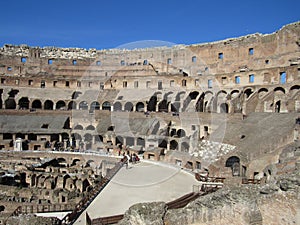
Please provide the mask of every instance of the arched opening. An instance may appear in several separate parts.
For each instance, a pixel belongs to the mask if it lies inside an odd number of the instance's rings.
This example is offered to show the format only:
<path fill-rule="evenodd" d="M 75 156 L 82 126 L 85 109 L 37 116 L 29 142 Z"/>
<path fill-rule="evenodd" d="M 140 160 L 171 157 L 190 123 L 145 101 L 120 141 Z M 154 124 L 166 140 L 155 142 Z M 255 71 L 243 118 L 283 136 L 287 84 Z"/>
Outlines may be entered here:
<path fill-rule="evenodd" d="M 85 101 L 83 101 L 79 103 L 79 109 L 82 110 L 88 110 L 88 103 Z"/>
<path fill-rule="evenodd" d="M 23 97 L 19 100 L 18 104 L 20 109 L 29 109 L 29 99 L 27 97 Z"/>
<path fill-rule="evenodd" d="M 281 101 L 280 100 L 276 102 L 275 105 L 275 111 L 276 113 L 280 113 L 281 105 Z"/>
<path fill-rule="evenodd" d="M 137 140 L 137 145 L 145 147 L 145 139 L 138 137 Z"/>
<path fill-rule="evenodd" d="M 66 105 L 67 104 L 63 101 L 61 100 L 57 102 L 56 105 L 56 109 L 59 110 L 64 110 Z"/>
<path fill-rule="evenodd" d="M 143 112 L 144 110 L 144 103 L 140 102 L 139 101 L 136 105 L 136 111 L 139 112 Z"/>
<path fill-rule="evenodd" d="M 110 102 L 107 101 L 103 103 L 102 106 L 102 110 L 106 110 L 110 111 L 111 110 L 111 106 Z"/>
<path fill-rule="evenodd" d="M 177 141 L 173 140 L 170 142 L 170 149 L 173 150 L 177 150 L 178 149 L 178 145 Z"/>
<path fill-rule="evenodd" d="M 37 135 L 32 133 L 28 134 L 28 140 L 32 141 L 36 141 L 37 139 Z"/>
<path fill-rule="evenodd" d="M 74 129 L 75 130 L 83 130 L 83 126 L 79 124 L 75 126 Z"/>
<path fill-rule="evenodd" d="M 42 109 L 42 104 L 40 100 L 34 100 L 32 103 L 32 108 L 35 109 Z"/>
<path fill-rule="evenodd" d="M 239 95 L 239 91 L 237 90 L 232 90 L 234 91 L 231 91 L 230 95 L 232 100 L 233 99 L 234 99 L 238 97 Z"/>
<path fill-rule="evenodd" d="M 189 98 L 192 100 L 194 100 L 198 97 L 199 93 L 198 91 L 194 91 L 189 94 Z"/>
<path fill-rule="evenodd" d="M 181 145 L 181 151 L 186 152 L 190 151 L 189 150 L 189 144 L 186 142 L 182 142 Z"/>
<path fill-rule="evenodd" d="M 16 103 L 14 99 L 12 98 L 8 98 L 5 102 L 5 109 L 16 109 Z"/>
<path fill-rule="evenodd" d="M 127 137 L 126 140 L 126 145 L 130 146 L 134 146 L 134 138 L 132 137 Z"/>
<path fill-rule="evenodd" d="M 226 160 L 225 167 L 230 167 L 232 170 L 232 175 L 235 176 L 239 176 L 240 174 L 240 160 L 237 156 L 233 156 L 231 157 Z"/>
<path fill-rule="evenodd" d="M 147 111 L 155 111 L 156 109 L 157 100 L 157 96 L 155 95 L 154 95 L 150 98 L 148 105 L 147 106 Z"/>
<path fill-rule="evenodd" d="M 90 110 L 92 111 L 96 110 L 100 110 L 100 103 L 96 101 L 95 101 L 91 103 Z"/>
<path fill-rule="evenodd" d="M 117 136 L 116 139 L 116 145 L 121 144 L 119 145 L 123 145 L 124 142 L 123 137 L 119 136 Z"/>
<path fill-rule="evenodd" d="M 178 129 L 177 131 L 177 135 L 179 138 L 187 136 L 186 135 L 186 134 L 184 130 L 182 129 Z"/>
<path fill-rule="evenodd" d="M 171 112 L 179 112 L 180 104 L 180 102 L 175 102 L 171 104 Z"/>
<path fill-rule="evenodd" d="M 164 140 L 160 140 L 159 143 L 158 147 L 162 148 L 167 149 L 167 140 L 163 139 Z"/>
<path fill-rule="evenodd" d="M 44 104 L 44 110 L 53 110 L 54 103 L 50 100 L 46 100 Z"/>
<path fill-rule="evenodd" d="M 285 89 L 281 87 L 277 87 L 274 89 L 274 93 L 277 94 L 285 94 Z"/>
<path fill-rule="evenodd" d="M 229 109 L 228 104 L 226 103 L 222 103 L 220 106 L 220 113 L 228 113 Z"/>
<path fill-rule="evenodd" d="M 86 127 L 86 130 L 95 130 L 95 127 L 92 125 L 90 125 Z"/>
<path fill-rule="evenodd" d="M 133 104 L 131 102 L 127 102 L 125 105 L 125 111 L 129 112 L 133 111 Z"/>
<path fill-rule="evenodd" d="M 86 149 L 91 149 L 92 145 L 93 136 L 90 134 L 88 133 L 84 135 L 84 141 L 86 144 Z"/>
<path fill-rule="evenodd" d="M 264 88 L 260 88 L 258 91 L 258 96 L 260 99 L 268 93 L 268 89 Z"/>
<path fill-rule="evenodd" d="M 115 102 L 117 103 L 114 103 L 113 107 L 113 111 L 122 111 L 122 104 L 119 102 Z"/>
<path fill-rule="evenodd" d="M 246 97 L 247 98 L 251 97 L 250 96 L 253 92 L 254 91 L 250 88 L 249 88 L 245 90 L 244 89 L 244 93 Z"/>
<path fill-rule="evenodd" d="M 75 110 L 76 108 L 76 102 L 74 101 L 70 101 L 68 105 L 68 110 Z"/>
<path fill-rule="evenodd" d="M 181 91 L 183 92 L 179 92 L 176 96 L 175 101 L 179 101 L 183 100 L 185 93 L 186 92 Z"/>
<path fill-rule="evenodd" d="M 300 86 L 299 85 L 295 85 L 291 87 L 290 90 L 291 91 L 296 91 L 300 90 Z"/>
<path fill-rule="evenodd" d="M 206 94 L 202 93 L 198 100 L 196 104 L 196 112 L 204 112 L 204 101 L 205 95 Z"/>
<path fill-rule="evenodd" d="M 166 100 L 162 100 L 159 104 L 158 107 L 158 111 L 161 112 L 168 112 L 168 105 Z"/>

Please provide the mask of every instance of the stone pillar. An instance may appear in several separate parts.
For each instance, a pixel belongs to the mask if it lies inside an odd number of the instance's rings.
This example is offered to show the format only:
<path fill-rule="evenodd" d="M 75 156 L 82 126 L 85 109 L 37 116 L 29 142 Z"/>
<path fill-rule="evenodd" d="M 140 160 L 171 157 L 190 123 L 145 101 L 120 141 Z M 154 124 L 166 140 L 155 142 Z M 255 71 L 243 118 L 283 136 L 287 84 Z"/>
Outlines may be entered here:
<path fill-rule="evenodd" d="M 106 162 L 104 159 L 102 162 L 102 169 L 101 167 L 102 171 L 102 177 L 105 177 L 107 173 Z"/>

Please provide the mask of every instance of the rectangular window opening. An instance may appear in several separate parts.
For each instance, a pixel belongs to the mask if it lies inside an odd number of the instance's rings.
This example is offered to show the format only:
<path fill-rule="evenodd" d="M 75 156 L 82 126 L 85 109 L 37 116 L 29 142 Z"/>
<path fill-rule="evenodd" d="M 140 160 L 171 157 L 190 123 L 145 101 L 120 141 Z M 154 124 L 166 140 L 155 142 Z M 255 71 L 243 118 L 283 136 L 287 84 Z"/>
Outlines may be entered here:
<path fill-rule="evenodd" d="M 254 74 L 250 74 L 249 77 L 249 83 L 254 83 Z"/>
<path fill-rule="evenodd" d="M 158 81 L 158 90 L 162 90 L 162 81 Z"/>
<path fill-rule="evenodd" d="M 77 87 L 81 87 L 81 81 L 77 81 Z"/>
<path fill-rule="evenodd" d="M 28 80 L 28 84 L 30 87 L 33 83 L 33 80 Z"/>
<path fill-rule="evenodd" d="M 41 82 L 41 88 L 45 88 L 45 81 L 43 79 Z"/>
<path fill-rule="evenodd" d="M 12 67 L 7 67 L 7 71 L 12 71 Z"/>
<path fill-rule="evenodd" d="M 5 78 L 1 78 L 1 84 L 5 84 L 5 80 L 6 82 Z"/>
<path fill-rule="evenodd" d="M 101 66 L 101 61 L 96 61 L 96 65 L 99 66 Z"/>
<path fill-rule="evenodd" d="M 146 88 L 150 88 L 151 82 L 152 81 L 146 81 Z"/>
<path fill-rule="evenodd" d="M 208 82 L 208 88 L 212 88 L 213 83 L 211 79 L 209 79 Z"/>
<path fill-rule="evenodd" d="M 240 84 L 240 76 L 236 76 L 235 78 L 235 82 L 236 84 Z"/>
<path fill-rule="evenodd" d="M 254 49 L 253 48 L 249 48 L 248 53 L 250 54 L 248 55 L 253 55 L 254 53 Z"/>
<path fill-rule="evenodd" d="M 70 82 L 68 81 L 66 81 L 65 84 L 66 87 L 69 87 L 70 86 Z"/>
<path fill-rule="evenodd" d="M 167 59 L 167 64 L 170 65 L 172 64 L 172 59 L 170 58 Z"/>
<path fill-rule="evenodd" d="M 77 60 L 73 60 L 72 63 L 73 65 L 77 65 Z"/>
<path fill-rule="evenodd" d="M 127 88 L 127 81 L 123 81 L 123 88 Z"/>
<path fill-rule="evenodd" d="M 53 59 L 48 59 L 48 65 L 52 65 L 53 63 Z"/>
<path fill-rule="evenodd" d="M 286 72 L 281 72 L 280 75 L 280 82 L 281 84 L 285 84 L 286 82 Z"/>
<path fill-rule="evenodd" d="M 195 56 L 192 57 L 192 62 L 195 63 L 197 62 L 197 57 Z"/>
<path fill-rule="evenodd" d="M 28 60 L 27 59 L 26 57 L 21 57 L 21 62 L 24 63 Z"/>
<path fill-rule="evenodd" d="M 223 53 L 219 53 L 218 55 L 218 59 L 223 59 L 224 57 Z"/>
<path fill-rule="evenodd" d="M 134 81 L 134 88 L 138 88 L 138 81 Z"/>

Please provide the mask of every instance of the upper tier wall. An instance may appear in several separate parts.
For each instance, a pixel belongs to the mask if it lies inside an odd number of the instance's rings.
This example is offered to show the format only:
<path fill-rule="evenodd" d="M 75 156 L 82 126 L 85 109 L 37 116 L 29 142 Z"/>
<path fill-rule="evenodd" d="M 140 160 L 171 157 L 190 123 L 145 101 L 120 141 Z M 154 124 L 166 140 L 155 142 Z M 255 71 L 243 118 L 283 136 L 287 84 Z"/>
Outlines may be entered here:
<path fill-rule="evenodd" d="M 185 46 L 186 45 L 178 45 L 171 47 L 165 47 L 138 49 L 131 50 L 111 49 L 104 50 L 73 48 L 37 47 L 6 45 L 0 49 L 0 75 L 10 74 L 15 75 L 37 74 L 41 72 L 55 75 L 80 76 L 86 71 L 92 70 L 97 72 L 99 76 L 104 76 L 107 72 L 111 75 L 125 66 L 133 66 L 147 64 L 153 65 L 153 70 L 162 73 L 169 73 L 173 74 L 177 72 L 183 71 L 191 76 L 210 74 L 232 73 L 242 70 L 255 70 L 283 66 L 288 66 L 298 61 L 300 57 L 299 44 L 300 46 L 300 22 L 296 22 L 285 26 L 275 33 L 264 35 L 258 33 L 237 38 L 233 38 L 215 42 Z"/>

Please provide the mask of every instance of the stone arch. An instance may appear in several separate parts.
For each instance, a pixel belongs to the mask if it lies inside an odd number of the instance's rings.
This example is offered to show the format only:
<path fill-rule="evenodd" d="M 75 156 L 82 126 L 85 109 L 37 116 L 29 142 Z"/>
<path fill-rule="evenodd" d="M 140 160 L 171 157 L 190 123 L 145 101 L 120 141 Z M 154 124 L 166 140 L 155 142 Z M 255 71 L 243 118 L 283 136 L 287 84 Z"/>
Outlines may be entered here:
<path fill-rule="evenodd" d="M 143 112 L 144 110 L 144 103 L 142 102 L 138 102 L 136 105 L 136 111 L 139 112 Z"/>
<path fill-rule="evenodd" d="M 175 103 L 171 103 L 171 112 L 179 112 L 180 106 L 180 102 L 173 102 Z"/>
<path fill-rule="evenodd" d="M 32 104 L 31 108 L 38 109 L 42 109 L 42 104 L 40 100 L 38 99 L 37 99 L 33 101 Z"/>
<path fill-rule="evenodd" d="M 197 103 L 196 104 L 196 111 L 199 112 L 204 112 L 204 101 L 205 95 L 203 92 L 198 99 Z"/>
<path fill-rule="evenodd" d="M 226 160 L 225 167 L 230 167 L 232 170 L 232 175 L 235 176 L 239 176 L 240 174 L 240 161 L 239 157 L 235 156 L 232 156 L 230 157 Z"/>
<path fill-rule="evenodd" d="M 206 91 L 204 94 L 204 112 L 210 112 L 212 111 L 214 95 L 213 92 L 209 91 Z"/>
<path fill-rule="evenodd" d="M 178 142 L 175 140 L 171 140 L 170 143 L 170 150 L 178 150 Z"/>
<path fill-rule="evenodd" d="M 68 110 L 75 110 L 77 106 L 76 102 L 74 101 L 70 101 L 68 104 Z"/>
<path fill-rule="evenodd" d="M 79 109 L 82 110 L 88 110 L 88 103 L 85 101 L 81 101 L 79 104 Z"/>
<path fill-rule="evenodd" d="M 134 138 L 132 137 L 126 137 L 126 145 L 130 146 L 134 146 Z"/>
<path fill-rule="evenodd" d="M 199 94 L 199 92 L 198 91 L 194 91 L 189 93 L 189 98 L 192 100 L 196 100 Z"/>
<path fill-rule="evenodd" d="M 74 130 L 83 130 L 83 126 L 79 124 L 77 124 L 74 128 Z"/>
<path fill-rule="evenodd" d="M 147 105 L 147 111 L 156 111 L 157 99 L 157 95 L 154 94 L 153 97 L 152 95 Z"/>
<path fill-rule="evenodd" d="M 29 109 L 29 105 L 30 101 L 29 101 L 28 97 L 22 97 L 18 102 L 19 108 L 22 109 Z"/>
<path fill-rule="evenodd" d="M 234 99 L 238 97 L 240 93 L 239 90 L 232 90 L 230 93 L 231 100 L 232 99 Z"/>
<path fill-rule="evenodd" d="M 124 141 L 123 137 L 119 136 L 117 136 L 116 139 L 116 144 L 120 144 L 123 145 Z"/>
<path fill-rule="evenodd" d="M 137 145 L 145 147 L 145 139 L 140 137 L 138 137 L 137 140 Z"/>
<path fill-rule="evenodd" d="M 284 88 L 282 87 L 278 87 L 274 88 L 274 93 L 277 94 L 285 94 L 286 92 Z M 281 92 L 283 93 L 280 93 Z"/>
<path fill-rule="evenodd" d="M 168 97 L 174 93 L 171 91 L 166 93 L 165 94 L 163 98 L 164 99 L 168 101 L 171 101 L 171 97 Z"/>
<path fill-rule="evenodd" d="M 122 104 L 119 102 L 115 102 L 113 106 L 113 111 L 122 111 Z"/>
<path fill-rule="evenodd" d="M 158 106 L 158 111 L 161 112 L 168 112 L 168 104 L 166 99 L 165 99 L 161 101 Z"/>
<path fill-rule="evenodd" d="M 90 125 L 86 127 L 86 130 L 95 130 L 95 127 L 92 125 Z"/>
<path fill-rule="evenodd" d="M 167 149 L 167 140 L 165 139 L 163 139 L 159 141 L 158 147 Z"/>
<path fill-rule="evenodd" d="M 90 110 L 94 111 L 95 110 L 100 110 L 100 103 L 96 101 L 93 101 L 90 106 Z"/>
<path fill-rule="evenodd" d="M 127 102 L 125 105 L 124 110 L 129 112 L 133 111 L 133 104 L 131 102 Z"/>
<path fill-rule="evenodd" d="M 16 109 L 16 103 L 14 99 L 12 98 L 7 98 L 9 99 L 5 100 L 5 109 Z"/>
<path fill-rule="evenodd" d="M 293 85 L 290 89 L 290 91 L 296 90 L 296 91 L 300 90 L 300 86 L 298 85 Z"/>
<path fill-rule="evenodd" d="M 91 134 L 87 133 L 84 135 L 84 140 L 86 144 L 86 149 L 91 149 L 93 137 Z"/>
<path fill-rule="evenodd" d="M 181 151 L 186 152 L 190 151 L 189 150 L 189 144 L 186 142 L 182 142 L 181 145 Z"/>
<path fill-rule="evenodd" d="M 72 135 L 71 136 L 73 141 L 78 140 L 82 140 L 82 136 L 80 134 L 76 133 L 72 133 Z"/>
<path fill-rule="evenodd" d="M 66 104 L 63 100 L 59 100 L 56 104 L 56 108 L 57 110 L 61 110 L 65 109 L 66 105 Z"/>
<path fill-rule="evenodd" d="M 246 97 L 247 100 L 254 92 L 252 88 L 246 88 L 243 92 Z"/>
<path fill-rule="evenodd" d="M 268 89 L 266 88 L 260 88 L 258 91 L 258 97 L 261 98 L 264 96 L 266 96 L 264 95 L 268 93 Z"/>
<path fill-rule="evenodd" d="M 44 103 L 44 110 L 53 110 L 54 103 L 52 103 L 54 102 L 50 100 L 46 100 Z"/>
<path fill-rule="evenodd" d="M 229 107 L 227 103 L 221 103 L 220 106 L 220 111 L 219 109 L 220 113 L 228 113 L 229 111 Z"/>
<path fill-rule="evenodd" d="M 185 137 L 186 135 L 186 131 L 185 133 L 184 129 L 178 129 L 176 133 L 179 138 Z"/>
<path fill-rule="evenodd" d="M 178 92 L 176 96 L 175 101 L 179 101 L 183 100 L 184 96 L 186 92 L 182 91 L 180 92 Z"/>
<path fill-rule="evenodd" d="M 107 101 L 105 101 L 102 105 L 102 110 L 106 110 L 111 111 L 111 103 Z"/>

